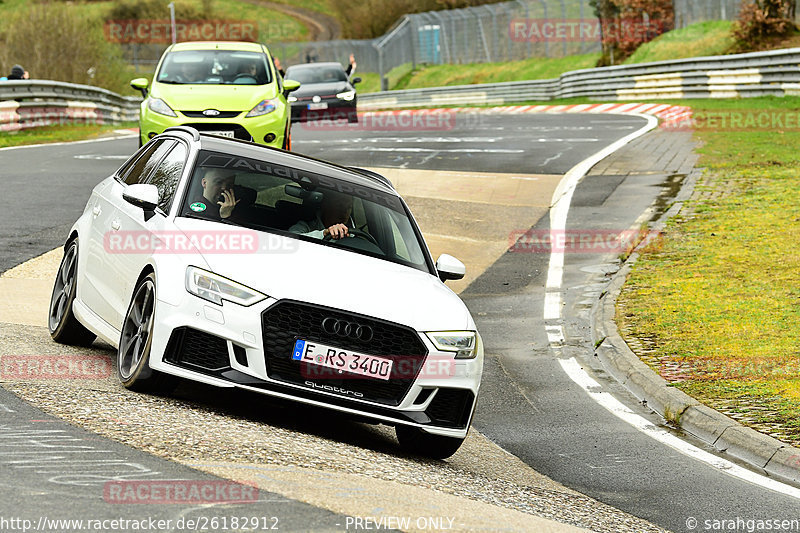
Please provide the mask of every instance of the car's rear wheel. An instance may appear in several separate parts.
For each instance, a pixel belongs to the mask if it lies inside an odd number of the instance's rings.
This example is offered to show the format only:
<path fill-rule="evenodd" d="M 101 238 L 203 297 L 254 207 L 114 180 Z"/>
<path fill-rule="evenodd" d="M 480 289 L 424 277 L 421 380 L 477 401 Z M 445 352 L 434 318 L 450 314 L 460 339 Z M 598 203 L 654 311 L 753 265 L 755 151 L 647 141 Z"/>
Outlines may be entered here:
<path fill-rule="evenodd" d="M 398 440 L 402 448 L 407 451 L 414 454 L 434 459 L 444 459 L 454 455 L 465 439 L 431 434 L 426 432 L 419 428 L 403 425 L 399 425 L 395 427 Z"/>
<path fill-rule="evenodd" d="M 348 123 L 358 123 L 359 121 L 357 111 L 354 110 L 348 113 Z"/>
<path fill-rule="evenodd" d="M 76 239 L 69 243 L 62 259 L 54 284 L 49 309 L 48 328 L 52 338 L 57 342 L 65 344 L 85 346 L 92 344 L 96 336 L 81 324 L 74 315 L 72 308 L 76 295 L 78 271 L 78 240 Z"/>
<path fill-rule="evenodd" d="M 117 354 L 117 374 L 122 385 L 131 390 L 142 392 L 165 393 L 171 391 L 175 384 L 175 378 L 153 370 L 149 365 L 150 352 L 152 343 L 156 297 L 155 275 L 151 273 L 140 281 L 135 288 L 131 301 L 124 319 Z"/>

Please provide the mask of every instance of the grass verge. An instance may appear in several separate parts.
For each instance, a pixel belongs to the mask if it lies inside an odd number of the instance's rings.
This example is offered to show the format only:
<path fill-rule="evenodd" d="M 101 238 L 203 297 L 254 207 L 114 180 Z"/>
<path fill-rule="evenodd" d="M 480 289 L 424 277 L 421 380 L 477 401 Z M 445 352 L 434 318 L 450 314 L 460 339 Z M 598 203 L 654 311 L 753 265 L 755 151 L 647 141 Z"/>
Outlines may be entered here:
<path fill-rule="evenodd" d="M 700 166 L 708 168 L 694 195 L 679 216 L 669 222 L 662 239 L 646 248 L 634 267 L 618 301 L 617 320 L 624 337 L 640 341 L 639 356 L 677 388 L 744 423 L 790 444 L 800 445 L 800 281 L 800 258 L 795 247 L 800 237 L 800 205 L 796 200 L 800 183 L 800 124 L 800 97 L 737 100 L 674 102 L 691 106 L 695 112 L 720 113 L 741 117 L 776 116 L 785 118 L 783 124 L 732 131 L 716 125 L 695 132 L 702 144 Z M 786 127 L 786 116 L 794 117 L 793 128 Z"/>
<path fill-rule="evenodd" d="M 139 124 L 132 122 L 114 125 L 74 124 L 34 128 L 11 133 L 0 133 L 0 147 L 6 147 L 59 142 L 66 142 L 98 138 L 119 129 L 135 128 Z"/>

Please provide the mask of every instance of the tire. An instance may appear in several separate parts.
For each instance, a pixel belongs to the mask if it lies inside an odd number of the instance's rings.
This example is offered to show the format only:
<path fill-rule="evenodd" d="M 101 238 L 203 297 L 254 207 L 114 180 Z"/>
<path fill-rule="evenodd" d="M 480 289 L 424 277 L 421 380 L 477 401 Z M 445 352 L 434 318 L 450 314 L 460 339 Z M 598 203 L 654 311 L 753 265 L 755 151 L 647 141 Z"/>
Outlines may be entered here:
<path fill-rule="evenodd" d="M 444 459 L 453 455 L 463 443 L 464 439 L 430 434 L 418 428 L 404 425 L 398 425 L 395 429 L 398 440 L 402 448 L 406 451 L 413 454 L 435 459 Z"/>
<path fill-rule="evenodd" d="M 348 123 L 353 123 L 357 124 L 359 121 L 358 115 L 356 111 L 354 111 L 348 114 Z"/>
<path fill-rule="evenodd" d="M 133 295 L 124 319 L 117 352 L 117 375 L 122 385 L 128 389 L 139 392 L 160 393 L 170 393 L 174 388 L 177 381 L 174 377 L 155 371 L 150 368 L 149 362 L 153 328 L 156 296 L 155 276 L 151 273 L 140 281 L 134 290 Z"/>
<path fill-rule="evenodd" d="M 64 344 L 83 346 L 90 346 L 97 336 L 78 321 L 73 312 L 72 307 L 76 296 L 78 272 L 78 240 L 76 239 L 68 244 L 63 257 L 55 280 L 48 311 L 48 328 L 52 338 L 57 342 Z"/>
<path fill-rule="evenodd" d="M 140 149 L 143 145 L 141 133 L 141 128 L 137 131 L 139 131 L 138 138 L 138 146 Z"/>

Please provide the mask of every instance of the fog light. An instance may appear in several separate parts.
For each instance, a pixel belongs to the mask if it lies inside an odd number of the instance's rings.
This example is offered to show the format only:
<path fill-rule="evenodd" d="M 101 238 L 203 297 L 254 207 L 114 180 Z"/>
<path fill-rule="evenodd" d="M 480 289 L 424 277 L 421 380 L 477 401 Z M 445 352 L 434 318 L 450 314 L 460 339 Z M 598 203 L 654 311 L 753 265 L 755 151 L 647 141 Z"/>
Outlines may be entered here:
<path fill-rule="evenodd" d="M 267 133 L 269 134 L 265 135 L 264 139 L 266 143 L 270 143 L 274 141 L 276 139 L 276 135 L 273 133 Z"/>

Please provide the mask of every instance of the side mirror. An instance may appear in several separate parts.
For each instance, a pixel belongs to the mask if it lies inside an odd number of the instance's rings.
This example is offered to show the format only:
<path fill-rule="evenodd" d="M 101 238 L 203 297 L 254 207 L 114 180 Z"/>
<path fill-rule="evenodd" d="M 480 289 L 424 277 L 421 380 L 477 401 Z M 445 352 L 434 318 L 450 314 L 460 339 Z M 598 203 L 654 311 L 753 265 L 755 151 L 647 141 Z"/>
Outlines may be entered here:
<path fill-rule="evenodd" d="M 156 186 L 151 184 L 133 184 L 125 188 L 122 195 L 124 200 L 129 203 L 144 210 L 145 216 L 146 221 L 153 215 L 158 204 L 158 190 Z"/>
<path fill-rule="evenodd" d="M 141 93 L 143 98 L 147 98 L 147 90 L 149 83 L 148 78 L 136 78 L 130 82 L 130 86 L 134 89 L 139 90 Z"/>
<path fill-rule="evenodd" d="M 447 254 L 441 254 L 437 260 L 436 267 L 439 277 L 442 281 L 462 279 L 465 275 L 466 271 L 465 265 L 455 257 Z"/>
<path fill-rule="evenodd" d="M 356 84 L 361 82 L 362 80 L 362 78 L 360 77 L 356 77 L 351 80 L 351 84 L 355 85 Z"/>
<path fill-rule="evenodd" d="M 295 80 L 291 80 L 287 79 L 288 80 L 284 80 L 284 90 L 283 92 L 285 96 L 292 92 L 300 88 L 301 84 Z"/>

